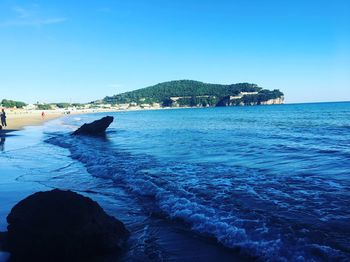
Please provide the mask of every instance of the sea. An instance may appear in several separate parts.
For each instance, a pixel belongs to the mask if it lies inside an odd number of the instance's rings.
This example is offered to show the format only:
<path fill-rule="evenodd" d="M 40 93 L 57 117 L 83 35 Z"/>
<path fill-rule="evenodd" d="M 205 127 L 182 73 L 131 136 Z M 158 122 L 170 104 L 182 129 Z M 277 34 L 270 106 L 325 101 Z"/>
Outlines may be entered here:
<path fill-rule="evenodd" d="M 350 102 L 331 103 L 291 104 L 282 105 L 150 110 L 80 115 L 70 115 L 51 121 L 40 127 L 31 127 L 15 133 L 2 142 L 0 149 L 0 168 L 17 169 L 16 186 L 37 184 L 46 189 L 57 188 L 75 191 L 95 199 L 110 214 L 123 221 L 131 233 L 126 250 L 120 261 L 350 261 Z M 114 116 L 114 121 L 103 138 L 70 136 L 71 132 L 84 123 L 96 120 L 106 115 Z M 0 210 L 0 229 L 6 228 L 5 214 L 9 210 L 9 206 Z"/>

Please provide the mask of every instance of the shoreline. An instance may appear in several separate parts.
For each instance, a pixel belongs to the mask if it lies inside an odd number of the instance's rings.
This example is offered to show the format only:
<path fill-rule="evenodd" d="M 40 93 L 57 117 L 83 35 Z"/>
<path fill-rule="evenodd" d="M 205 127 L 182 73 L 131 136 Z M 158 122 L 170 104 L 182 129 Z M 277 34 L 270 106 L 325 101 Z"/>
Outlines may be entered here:
<path fill-rule="evenodd" d="M 123 110 L 117 109 L 88 109 L 71 111 L 68 115 L 66 111 L 56 110 L 44 110 L 46 111 L 38 110 L 6 109 L 7 121 L 7 126 L 0 130 L 0 136 L 7 136 L 9 133 L 22 130 L 28 126 L 39 126 L 43 124 L 48 121 L 56 119 L 64 116 L 88 114 L 103 113 L 127 112 L 132 111 L 168 110 L 171 109 L 184 109 L 189 107 L 184 107 L 180 108 L 158 108 L 136 109 L 127 109 Z M 43 118 L 40 114 L 45 111 L 45 115 Z"/>
<path fill-rule="evenodd" d="M 62 169 L 71 159 L 69 153 L 65 153 L 56 160 L 56 156 L 52 151 L 45 155 L 42 147 L 39 146 L 40 150 L 32 150 L 38 147 L 37 142 L 41 141 L 41 137 L 34 134 L 41 131 L 40 127 L 21 131 L 23 134 L 16 137 L 9 137 L 9 141 L 17 144 L 15 148 L 4 153 L 3 158 L 0 157 L 0 170 L 2 175 L 0 181 L 0 202 L 2 204 L 0 208 L 0 232 L 6 232 L 8 224 L 6 218 L 16 204 L 27 197 L 37 192 L 47 191 L 57 188 L 64 190 L 70 190 L 79 193 L 90 198 L 99 203 L 104 210 L 124 223 L 131 232 L 130 243 L 126 248 L 121 260 L 133 260 L 147 261 L 148 255 L 136 253 L 134 248 L 140 239 L 142 244 L 144 239 L 150 239 L 139 226 L 147 227 L 147 232 L 155 233 L 157 238 L 164 240 L 159 242 L 162 248 L 160 252 L 166 251 L 166 255 L 172 256 L 174 261 L 180 261 L 185 257 L 193 257 L 203 261 L 208 256 L 221 258 L 222 261 L 242 261 L 243 259 L 239 253 L 231 250 L 216 242 L 215 238 L 199 237 L 187 229 L 182 227 L 181 231 L 176 229 L 182 225 L 174 227 L 172 222 L 164 221 L 160 221 L 159 218 L 154 218 L 149 222 L 148 214 L 144 215 L 136 202 L 126 199 L 123 190 L 112 189 L 114 193 L 105 195 L 102 193 L 87 190 L 90 186 L 82 187 L 85 183 L 80 184 L 79 182 L 73 183 L 69 177 L 83 181 L 90 180 L 90 176 L 85 167 L 73 167 L 74 173 L 70 173 L 69 170 Z M 7 261 L 10 257 L 10 253 L 0 249 L 0 261 Z M 40 165 L 39 172 L 25 172 L 27 166 L 35 166 L 36 164 Z M 194 245 L 200 252 L 196 256 L 191 252 Z M 61 183 L 56 179 L 63 174 L 65 182 Z M 32 152 L 41 152 L 42 157 L 32 156 Z M 132 213 L 134 217 L 130 220 L 130 210 L 134 210 Z M 13 160 L 6 164 L 9 156 Z M 45 165 L 41 164 L 44 158 Z M 29 157 L 23 158 L 24 155 Z M 133 222 L 137 219 L 137 223 Z M 177 251 L 181 249 L 181 253 Z"/>
<path fill-rule="evenodd" d="M 45 117 L 41 117 L 41 111 L 40 113 L 36 112 L 21 112 L 17 111 L 15 112 L 7 112 L 7 126 L 2 128 L 0 131 L 0 137 L 5 137 L 11 135 L 12 132 L 23 130 L 25 127 L 30 126 L 37 126 L 41 125 L 46 122 L 60 117 L 64 115 L 56 112 L 52 112 L 45 114 Z"/>
<path fill-rule="evenodd" d="M 44 117 L 41 116 L 41 111 L 40 113 L 34 112 L 26 113 L 18 112 L 14 113 L 10 112 L 11 113 L 7 113 L 7 127 L 3 127 L 3 131 L 13 130 L 16 131 L 20 130 L 27 126 L 33 126 L 40 125 L 47 121 L 63 116 L 63 114 L 50 112 L 51 113 L 46 113 Z"/>
<path fill-rule="evenodd" d="M 7 127 L 3 127 L 3 130 L 0 129 L 0 136 L 5 136 L 12 132 L 21 130 L 27 126 L 36 126 L 41 125 L 46 122 L 63 116 L 72 115 L 90 114 L 97 113 L 113 113 L 118 112 L 141 111 L 166 110 L 183 109 L 191 109 L 212 108 L 210 107 L 163 107 L 159 108 L 143 108 L 121 109 L 111 109 L 78 109 L 73 111 L 69 111 L 68 115 L 66 110 L 44 110 L 45 114 L 44 118 L 40 117 L 43 110 L 34 110 L 12 109 L 5 109 L 7 114 Z M 335 102 L 318 102 L 296 103 L 290 103 L 276 104 L 279 105 L 288 105 L 309 104 L 332 103 L 349 103 L 349 101 L 337 101 Z M 270 105 L 259 105 L 262 106 L 272 106 Z"/>
<path fill-rule="evenodd" d="M 87 114 L 109 112 L 117 112 L 117 110 L 79 110 L 71 112 L 68 114 L 63 111 L 52 110 L 48 110 L 44 111 L 45 115 L 44 117 L 40 116 L 43 111 L 37 110 L 33 110 L 29 111 L 25 110 L 10 110 L 6 110 L 7 118 L 7 126 L 0 130 L 0 136 L 5 136 L 9 135 L 9 133 L 22 130 L 28 126 L 39 126 L 45 123 L 45 122 L 69 115 L 74 115 Z"/>
<path fill-rule="evenodd" d="M 193 109 L 212 108 L 210 107 L 163 107 L 159 108 L 141 108 L 119 109 L 115 109 L 111 108 L 107 109 L 78 109 L 73 111 L 69 111 L 68 115 L 66 110 L 34 110 L 12 109 L 5 109 L 7 114 L 7 122 L 8 126 L 0 130 L 0 136 L 3 137 L 8 135 L 12 132 L 22 130 L 28 126 L 38 126 L 43 124 L 48 121 L 56 119 L 64 116 L 71 115 L 91 114 L 98 113 L 113 113 L 118 112 L 141 111 L 168 110 L 185 109 Z M 349 103 L 346 101 L 338 101 L 336 102 L 324 102 L 302 103 L 294 103 L 294 104 L 308 104 L 331 103 Z M 293 103 L 282 103 L 284 104 L 276 104 L 279 105 L 293 105 Z M 45 112 L 45 118 L 40 117 L 42 112 Z M 272 106 L 270 105 L 259 105 L 262 106 Z"/>

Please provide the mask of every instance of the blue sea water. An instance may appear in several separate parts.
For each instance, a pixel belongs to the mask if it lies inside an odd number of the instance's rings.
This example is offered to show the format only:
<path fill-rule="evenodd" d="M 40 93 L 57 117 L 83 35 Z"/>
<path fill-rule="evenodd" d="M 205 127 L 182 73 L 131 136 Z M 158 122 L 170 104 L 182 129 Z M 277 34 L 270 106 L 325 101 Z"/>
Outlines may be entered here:
<path fill-rule="evenodd" d="M 3 159 L 16 159 L 26 171 L 23 181 L 35 181 L 49 187 L 56 187 L 83 192 L 100 202 L 107 211 L 124 221 L 132 234 L 128 251 L 122 260 L 129 261 L 190 261 L 195 259 L 202 261 L 244 261 L 248 260 L 269 261 L 350 261 L 350 103 L 318 103 L 265 106 L 141 111 L 108 113 L 116 118 L 105 138 L 75 137 L 68 134 L 81 124 L 95 120 L 106 114 L 97 114 L 69 116 L 53 122 L 44 128 L 39 142 L 20 150 L 10 149 L 2 154 Z M 31 156 L 40 155 L 41 166 L 37 167 L 38 159 Z"/>

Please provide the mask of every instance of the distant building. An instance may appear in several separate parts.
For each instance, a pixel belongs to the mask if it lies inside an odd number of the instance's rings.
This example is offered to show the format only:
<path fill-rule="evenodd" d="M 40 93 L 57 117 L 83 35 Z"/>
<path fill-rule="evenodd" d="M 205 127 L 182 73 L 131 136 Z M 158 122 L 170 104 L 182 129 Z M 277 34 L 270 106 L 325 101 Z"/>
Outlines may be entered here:
<path fill-rule="evenodd" d="M 243 92 L 239 93 L 243 96 L 246 95 L 255 95 L 259 93 L 257 92 Z"/>
<path fill-rule="evenodd" d="M 248 95 L 255 95 L 259 93 L 257 92 L 239 92 L 241 93 L 235 96 L 230 96 L 230 100 L 241 99 L 243 96 Z"/>

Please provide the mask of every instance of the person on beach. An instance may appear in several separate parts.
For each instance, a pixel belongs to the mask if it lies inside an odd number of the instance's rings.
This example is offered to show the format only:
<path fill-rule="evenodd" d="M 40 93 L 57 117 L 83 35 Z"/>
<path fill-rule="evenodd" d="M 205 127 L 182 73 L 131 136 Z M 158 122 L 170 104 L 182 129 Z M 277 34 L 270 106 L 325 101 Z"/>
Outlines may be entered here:
<path fill-rule="evenodd" d="M 1 118 L 1 125 L 4 127 L 8 126 L 7 125 L 6 118 L 6 114 L 4 109 L 2 109 Z"/>
<path fill-rule="evenodd" d="M 45 115 L 45 112 L 43 110 L 41 114 L 42 119 L 44 119 Z"/>

